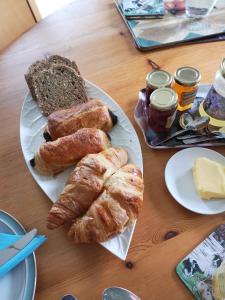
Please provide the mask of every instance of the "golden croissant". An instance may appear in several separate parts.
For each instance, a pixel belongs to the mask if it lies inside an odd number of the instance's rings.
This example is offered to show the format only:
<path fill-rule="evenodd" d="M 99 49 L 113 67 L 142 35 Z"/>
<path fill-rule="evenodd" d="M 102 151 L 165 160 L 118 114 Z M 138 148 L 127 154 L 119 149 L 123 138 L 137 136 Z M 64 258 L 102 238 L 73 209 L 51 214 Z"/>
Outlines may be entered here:
<path fill-rule="evenodd" d="M 117 171 L 108 179 L 104 186 L 104 190 L 97 199 L 97 200 L 93 202 L 88 211 L 72 225 L 69 231 L 69 236 L 73 239 L 75 243 L 104 242 L 123 231 L 127 225 L 135 221 L 139 214 L 143 201 L 143 183 L 142 174 L 138 167 L 129 163 Z"/>
<path fill-rule="evenodd" d="M 74 170 L 71 174 L 63 191 L 60 196 L 59 200 L 53 205 L 49 213 L 47 221 L 47 228 L 52 229 L 57 228 L 63 224 L 84 214 L 92 203 L 98 196 L 102 190 L 105 182 L 110 176 L 120 168 L 127 163 L 128 157 L 126 150 L 122 148 L 110 148 L 97 154 L 91 154 L 86 156 L 79 162 Z"/>
<path fill-rule="evenodd" d="M 109 110 L 107 106 L 103 104 L 100 100 L 91 100 L 86 103 L 80 104 L 67 109 L 56 111 L 49 115 L 47 127 L 44 133 L 44 137 L 48 140 L 54 140 L 60 137 L 66 136 L 74 133 L 78 130 L 82 128 L 95 128 L 100 129 L 104 131 L 110 131 L 117 121 L 117 117 Z"/>
<path fill-rule="evenodd" d="M 71 135 L 63 137 L 51 142 L 44 143 L 39 149 L 34 158 L 30 162 L 32 166 L 36 169 L 38 173 L 45 175 L 53 175 L 61 172 L 70 166 L 75 164 L 82 158 L 88 154 L 97 153 L 112 146 L 106 133 L 98 129 L 90 128 L 84 128 L 79 130 L 75 133 Z"/>

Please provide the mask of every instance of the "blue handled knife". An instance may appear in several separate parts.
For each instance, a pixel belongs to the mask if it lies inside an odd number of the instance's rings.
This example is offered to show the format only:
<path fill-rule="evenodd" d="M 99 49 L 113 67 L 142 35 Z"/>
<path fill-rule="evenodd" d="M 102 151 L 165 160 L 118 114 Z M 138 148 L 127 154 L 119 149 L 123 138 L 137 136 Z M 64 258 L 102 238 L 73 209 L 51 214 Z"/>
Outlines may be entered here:
<path fill-rule="evenodd" d="M 0 250 L 0 266 L 2 265 L 9 260 L 19 252 L 35 237 L 37 233 L 37 229 L 32 229 L 31 231 L 27 233 L 21 238 L 13 244 L 8 247 L 4 249 Z"/>

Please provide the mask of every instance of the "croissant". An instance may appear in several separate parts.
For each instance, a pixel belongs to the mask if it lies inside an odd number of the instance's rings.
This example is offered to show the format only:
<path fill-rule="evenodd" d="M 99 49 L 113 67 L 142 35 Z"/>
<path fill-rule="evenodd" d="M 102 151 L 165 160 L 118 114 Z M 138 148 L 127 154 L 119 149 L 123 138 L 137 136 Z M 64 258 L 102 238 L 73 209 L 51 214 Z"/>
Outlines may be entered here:
<path fill-rule="evenodd" d="M 124 230 L 126 226 L 136 220 L 142 206 L 143 200 L 143 183 L 141 171 L 134 165 L 128 164 L 116 172 L 109 178 L 104 186 L 104 190 L 97 199 L 90 207 L 84 216 L 76 220 L 69 230 L 69 235 L 74 241 L 76 243 L 103 242 L 118 234 Z"/>
<path fill-rule="evenodd" d="M 59 173 L 64 170 L 69 166 L 73 165 L 79 161 L 82 158 L 88 154 L 97 153 L 112 146 L 106 133 L 98 129 L 90 128 L 84 128 L 79 130 L 75 133 L 71 135 L 57 139 L 56 141 L 48 142 L 42 145 L 41 146 L 35 156 L 30 162 L 33 167 L 41 174 L 46 175 L 53 175 Z"/>
<path fill-rule="evenodd" d="M 75 169 L 71 174 L 63 191 L 60 196 L 59 200 L 52 206 L 47 219 L 47 227 L 50 229 L 54 229 L 71 220 L 85 213 L 93 201 L 95 200 L 102 190 L 104 183 L 114 172 L 127 163 L 128 157 L 126 150 L 122 148 L 110 148 L 97 154 L 91 154 L 84 157 L 77 165 Z"/>
<path fill-rule="evenodd" d="M 107 106 L 103 104 L 100 100 L 91 100 L 86 103 L 72 107 L 71 108 L 57 111 L 49 115 L 47 127 L 44 133 L 45 140 L 54 140 L 60 137 L 72 134 L 81 128 L 97 128 L 107 132 L 110 131 L 117 121 L 117 117 L 109 110 Z"/>

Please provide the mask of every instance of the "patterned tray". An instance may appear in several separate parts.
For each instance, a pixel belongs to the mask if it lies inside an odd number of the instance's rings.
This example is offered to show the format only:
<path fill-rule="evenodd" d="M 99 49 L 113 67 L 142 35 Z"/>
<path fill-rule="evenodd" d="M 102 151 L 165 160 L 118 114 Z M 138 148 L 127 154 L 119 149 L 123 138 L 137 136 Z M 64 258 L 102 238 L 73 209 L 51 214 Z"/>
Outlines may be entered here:
<path fill-rule="evenodd" d="M 192 144 L 184 144 L 183 141 L 176 138 L 170 140 L 161 145 L 153 146 L 152 141 L 156 138 L 165 138 L 171 134 L 177 131 L 182 129 L 179 124 L 179 118 L 181 113 L 178 112 L 175 120 L 170 130 L 166 133 L 161 133 L 157 134 L 152 130 L 148 126 L 147 118 L 146 113 L 144 108 L 145 106 L 145 89 L 139 90 L 138 100 L 137 104 L 135 108 L 134 115 L 135 120 L 141 129 L 145 139 L 146 144 L 151 148 L 156 149 L 179 148 L 183 148 L 201 146 L 211 147 L 214 146 L 225 146 L 225 139 L 222 139 L 208 142 L 204 142 Z M 196 98 L 190 110 L 187 110 L 194 116 L 199 116 L 199 106 L 204 99 L 209 90 L 212 85 L 206 84 L 201 84 L 199 88 Z M 191 134 L 189 132 L 185 134 Z"/>

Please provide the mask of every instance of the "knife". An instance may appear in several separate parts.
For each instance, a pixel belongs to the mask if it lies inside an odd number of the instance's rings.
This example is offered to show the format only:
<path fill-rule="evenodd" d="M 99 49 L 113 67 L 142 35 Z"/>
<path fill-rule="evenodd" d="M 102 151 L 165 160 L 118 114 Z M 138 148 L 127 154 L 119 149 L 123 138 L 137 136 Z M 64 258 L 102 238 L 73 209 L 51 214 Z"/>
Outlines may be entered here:
<path fill-rule="evenodd" d="M 179 136 L 175 138 L 178 140 L 184 140 L 189 139 L 200 138 L 204 137 L 204 139 L 207 138 L 205 139 L 211 138 L 209 139 L 213 138 L 217 138 L 217 137 L 221 138 L 225 138 L 225 134 L 221 132 L 217 131 L 213 131 L 211 132 L 199 134 L 190 134 L 182 136 Z"/>
<path fill-rule="evenodd" d="M 192 138 L 181 141 L 185 144 L 193 144 L 203 142 L 208 142 L 218 140 L 225 139 L 225 136 L 215 136 L 211 137 L 206 137 Z"/>
<path fill-rule="evenodd" d="M 13 244 L 8 247 L 4 249 L 0 250 L 0 266 L 2 265 L 9 260 L 19 252 L 35 237 L 37 233 L 37 229 L 32 229 L 31 231 L 26 234 L 21 238 Z"/>
<path fill-rule="evenodd" d="M 200 138 L 204 136 L 205 137 L 212 137 L 207 134 L 189 134 L 187 135 L 175 137 L 177 138 L 175 139 L 180 141 L 196 138 Z"/>

